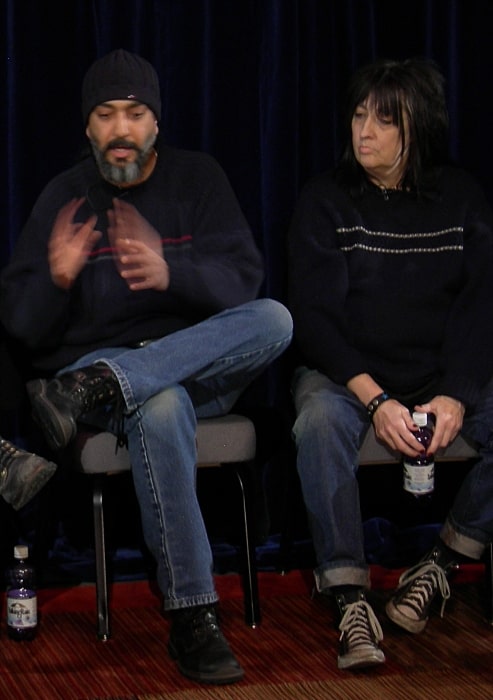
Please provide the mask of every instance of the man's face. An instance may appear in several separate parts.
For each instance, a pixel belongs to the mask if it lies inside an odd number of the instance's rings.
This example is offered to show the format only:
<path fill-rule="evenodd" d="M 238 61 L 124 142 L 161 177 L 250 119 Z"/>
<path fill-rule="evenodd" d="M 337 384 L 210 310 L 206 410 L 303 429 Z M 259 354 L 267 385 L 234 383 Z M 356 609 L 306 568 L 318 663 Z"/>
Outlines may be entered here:
<path fill-rule="evenodd" d="M 110 182 L 117 185 L 131 185 L 143 179 L 151 156 L 158 131 L 157 123 L 153 112 L 144 104 L 128 100 L 113 100 L 99 105 L 90 114 L 86 130 L 86 134 L 90 140 L 94 155 L 103 177 Z"/>

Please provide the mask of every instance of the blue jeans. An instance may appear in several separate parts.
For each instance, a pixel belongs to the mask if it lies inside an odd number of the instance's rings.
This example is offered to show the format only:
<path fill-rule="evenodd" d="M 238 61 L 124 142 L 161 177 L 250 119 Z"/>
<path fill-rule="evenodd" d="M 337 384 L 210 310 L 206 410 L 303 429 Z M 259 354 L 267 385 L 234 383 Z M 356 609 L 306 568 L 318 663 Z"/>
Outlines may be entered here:
<path fill-rule="evenodd" d="M 165 610 L 213 603 L 218 600 L 212 573 L 212 554 L 196 494 L 196 418 L 222 415 L 228 412 L 244 389 L 289 345 L 292 335 L 292 319 L 286 308 L 276 301 L 260 299 L 220 313 L 191 327 L 153 341 L 141 348 L 109 348 L 89 353 L 62 372 L 98 362 L 106 363 L 117 377 L 125 400 L 125 425 L 136 493 L 139 502 L 145 541 L 157 563 L 157 580 L 164 597 Z M 103 426 L 100 415 L 95 422 Z"/>
<path fill-rule="evenodd" d="M 369 587 L 369 568 L 365 559 L 363 531 L 357 477 L 359 449 L 371 424 L 365 407 L 346 387 L 335 383 L 318 371 L 299 368 L 295 374 L 292 387 L 296 414 L 293 435 L 297 449 L 297 467 L 317 559 L 316 584 L 319 591 L 335 586 L 350 584 Z M 480 457 L 464 480 L 440 534 L 445 543 L 460 553 L 473 558 L 480 558 L 485 546 L 493 537 L 493 382 L 489 382 L 473 412 L 465 417 L 462 434 L 479 446 Z"/>

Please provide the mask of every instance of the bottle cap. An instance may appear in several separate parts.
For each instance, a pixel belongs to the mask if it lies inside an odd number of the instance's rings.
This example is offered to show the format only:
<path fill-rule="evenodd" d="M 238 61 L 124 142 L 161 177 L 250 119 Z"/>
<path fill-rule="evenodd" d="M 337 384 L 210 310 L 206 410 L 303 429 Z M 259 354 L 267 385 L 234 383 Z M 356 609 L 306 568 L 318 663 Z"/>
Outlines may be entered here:
<path fill-rule="evenodd" d="M 17 559 L 26 559 L 28 556 L 28 547 L 23 545 L 18 545 L 14 547 L 14 558 Z"/>
<path fill-rule="evenodd" d="M 414 412 L 412 415 L 413 420 L 415 424 L 421 427 L 422 427 L 426 426 L 428 421 L 428 417 L 426 413 L 420 412 Z"/>

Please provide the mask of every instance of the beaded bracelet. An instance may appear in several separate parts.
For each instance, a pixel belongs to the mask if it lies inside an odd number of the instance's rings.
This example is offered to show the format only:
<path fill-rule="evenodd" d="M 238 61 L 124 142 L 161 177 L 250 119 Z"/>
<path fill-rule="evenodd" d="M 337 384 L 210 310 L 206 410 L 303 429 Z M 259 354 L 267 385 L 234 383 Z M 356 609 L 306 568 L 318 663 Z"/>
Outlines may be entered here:
<path fill-rule="evenodd" d="M 380 405 L 391 398 L 387 393 L 383 392 L 382 393 L 373 398 L 367 406 L 367 411 L 370 418 L 372 419 L 375 412 Z"/>

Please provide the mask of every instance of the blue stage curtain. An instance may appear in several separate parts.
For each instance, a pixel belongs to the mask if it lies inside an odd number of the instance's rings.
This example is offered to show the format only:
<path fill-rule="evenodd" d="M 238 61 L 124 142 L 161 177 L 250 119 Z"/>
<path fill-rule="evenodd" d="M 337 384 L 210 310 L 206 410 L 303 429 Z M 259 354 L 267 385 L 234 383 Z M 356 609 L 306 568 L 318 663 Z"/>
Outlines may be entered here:
<path fill-rule="evenodd" d="M 164 109 L 160 128 L 170 144 L 211 152 L 226 169 L 267 261 L 266 294 L 283 299 L 286 230 L 300 186 L 309 176 L 333 165 L 340 149 L 339 117 L 342 95 L 349 76 L 357 66 L 378 57 L 429 56 L 437 60 L 447 76 L 451 123 L 451 154 L 481 178 L 490 195 L 493 190 L 488 152 L 493 63 L 490 38 L 493 27 L 493 3 L 489 0 L 416 0 L 409 2 L 382 0 L 72 0 L 60 4 L 47 0 L 3 0 L 1 44 L 5 70 L 1 102 L 1 206 L 5 216 L 0 244 L 0 266 L 4 264 L 34 201 L 48 179 L 72 163 L 85 140 L 80 111 L 80 86 L 85 71 L 92 61 L 113 48 L 121 47 L 141 53 L 155 65 L 160 76 Z"/>
<path fill-rule="evenodd" d="M 491 126 L 493 1 L 484 0 L 210 0 L 2 0 L 0 11 L 0 49 L 4 67 L 0 105 L 0 205 L 3 215 L 0 243 L 0 268 L 8 261 L 13 245 L 39 193 L 51 177 L 73 164 L 86 140 L 80 109 L 80 89 L 84 72 L 95 59 L 116 47 L 138 52 L 154 64 L 160 76 L 163 110 L 160 130 L 170 145 L 207 151 L 217 158 L 229 177 L 267 262 L 264 294 L 285 300 L 285 242 L 288 224 L 301 187 L 309 177 L 334 165 L 341 147 L 340 114 L 344 89 L 354 68 L 377 58 L 403 58 L 420 55 L 435 59 L 446 75 L 451 122 L 450 147 L 452 158 L 478 176 L 493 204 L 493 181 L 491 171 Z M 274 395 L 287 393 L 286 376 L 274 372 L 268 383 Z"/>

